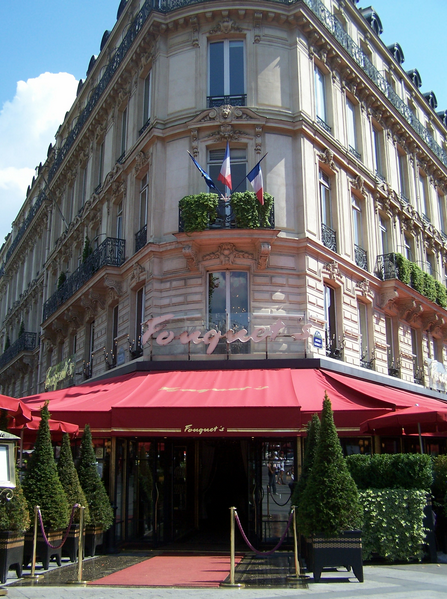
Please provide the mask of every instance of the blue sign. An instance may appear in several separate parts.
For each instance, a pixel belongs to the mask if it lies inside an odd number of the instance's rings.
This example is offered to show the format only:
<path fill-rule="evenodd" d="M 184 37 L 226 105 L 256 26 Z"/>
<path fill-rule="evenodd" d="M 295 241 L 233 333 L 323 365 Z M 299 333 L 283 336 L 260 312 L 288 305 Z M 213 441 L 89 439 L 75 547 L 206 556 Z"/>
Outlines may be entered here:
<path fill-rule="evenodd" d="M 313 340 L 314 347 L 321 348 L 323 347 L 323 340 L 320 332 L 318 331 L 316 331 L 314 335 Z"/>

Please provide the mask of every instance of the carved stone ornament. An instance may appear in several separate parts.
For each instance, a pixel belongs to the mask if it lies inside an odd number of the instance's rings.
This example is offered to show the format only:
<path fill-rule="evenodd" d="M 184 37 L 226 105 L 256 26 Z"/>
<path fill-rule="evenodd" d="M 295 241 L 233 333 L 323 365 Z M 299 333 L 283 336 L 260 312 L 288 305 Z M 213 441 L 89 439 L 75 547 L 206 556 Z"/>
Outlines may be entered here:
<path fill-rule="evenodd" d="M 249 111 L 241 109 L 240 107 L 234 107 L 230 105 L 224 105 L 217 107 L 213 108 L 206 113 L 200 120 L 201 123 L 212 121 L 220 123 L 231 123 L 235 120 L 252 120 L 253 118 Z"/>
<path fill-rule="evenodd" d="M 210 138 L 214 138 L 216 142 L 217 141 L 238 141 L 241 136 L 245 137 L 247 136 L 243 131 L 234 129 L 231 124 L 221 124 L 219 130 L 215 132 L 211 133 L 206 137 Z"/>
<path fill-rule="evenodd" d="M 204 261 L 219 260 L 222 265 L 233 265 L 236 259 L 245 259 L 254 260 L 253 254 L 243 251 L 237 250 L 235 245 L 232 243 L 224 243 L 219 245 L 217 251 L 204 255 L 202 260 Z"/>
<path fill-rule="evenodd" d="M 197 265 L 197 255 L 196 250 L 193 245 L 190 244 L 183 247 L 182 252 L 187 262 L 187 266 L 190 271 L 192 271 L 197 270 L 198 266 Z"/>
<path fill-rule="evenodd" d="M 369 304 L 370 302 L 371 304 L 374 298 L 374 292 L 371 290 L 370 283 L 367 279 L 363 279 L 363 280 L 356 283 L 356 288 L 357 294 L 368 300 Z"/>
<path fill-rule="evenodd" d="M 105 276 L 104 282 L 105 286 L 114 291 L 117 297 L 121 297 L 123 294 L 123 288 L 122 281 Z"/>
<path fill-rule="evenodd" d="M 254 15 L 254 43 L 259 43 L 261 40 L 261 30 L 262 12 L 255 12 Z"/>
<path fill-rule="evenodd" d="M 324 265 L 323 270 L 324 274 L 330 279 L 337 282 L 340 286 L 343 281 L 343 277 L 340 270 L 338 261 L 333 261 Z"/>
<path fill-rule="evenodd" d="M 130 276 L 130 287 L 132 288 L 147 280 L 146 279 L 146 269 L 138 262 L 136 262 L 133 267 L 132 272 Z"/>
<path fill-rule="evenodd" d="M 358 175 L 355 179 L 352 180 L 352 187 L 357 190 L 364 196 L 366 195 L 366 190 L 364 184 L 364 179 L 362 176 Z"/>
<path fill-rule="evenodd" d="M 328 148 L 323 151 L 323 152 L 318 154 L 318 157 L 321 162 L 328 165 L 331 170 L 335 172 L 337 169 L 336 165 L 334 161 L 334 153 Z"/>
<path fill-rule="evenodd" d="M 227 34 L 231 32 L 240 32 L 244 31 L 237 24 L 234 20 L 229 17 L 225 17 L 225 18 L 218 22 L 213 29 L 209 31 L 209 34 L 215 34 L 222 33 Z"/>
<path fill-rule="evenodd" d="M 147 171 L 149 166 L 149 162 L 148 158 L 144 152 L 145 151 L 140 151 L 137 155 L 135 159 L 134 173 L 136 178 L 141 179 Z"/>
<path fill-rule="evenodd" d="M 259 250 L 259 254 L 257 266 L 259 270 L 264 270 L 267 268 L 268 262 L 269 257 L 271 253 L 271 244 L 267 242 L 261 242 Z"/>
<path fill-rule="evenodd" d="M 197 159 L 199 154 L 198 137 L 198 130 L 196 129 L 192 129 L 191 132 L 191 148 L 193 157 Z"/>

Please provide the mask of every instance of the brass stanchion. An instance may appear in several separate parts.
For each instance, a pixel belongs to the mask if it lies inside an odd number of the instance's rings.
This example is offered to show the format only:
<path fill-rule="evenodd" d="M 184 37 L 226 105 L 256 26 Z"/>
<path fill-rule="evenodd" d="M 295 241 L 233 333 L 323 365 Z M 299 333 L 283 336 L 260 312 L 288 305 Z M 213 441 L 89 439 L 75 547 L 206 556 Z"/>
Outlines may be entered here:
<path fill-rule="evenodd" d="M 38 514 L 41 506 L 35 506 L 34 511 L 34 521 L 33 544 L 32 559 L 31 574 L 25 574 L 24 577 L 33 579 L 38 580 L 45 576 L 42 574 L 35 574 L 35 570 L 37 554 L 37 542 L 38 520 Z"/>
<path fill-rule="evenodd" d="M 287 580 L 291 582 L 296 582 L 298 587 L 304 588 L 308 588 L 307 576 L 301 574 L 299 559 L 297 537 L 296 525 L 295 510 L 295 506 L 291 506 L 291 510 L 293 518 L 294 549 L 295 570 L 295 574 L 287 576 Z"/>
<path fill-rule="evenodd" d="M 78 506 L 80 510 L 80 519 L 79 524 L 80 528 L 79 533 L 78 557 L 77 580 L 69 582 L 72 584 L 79 584 L 85 586 L 88 582 L 82 579 L 83 575 L 83 560 L 84 556 L 83 554 L 84 532 L 84 514 L 85 506 Z"/>
<path fill-rule="evenodd" d="M 230 507 L 230 570 L 230 582 L 224 582 L 220 583 L 220 586 L 229 587 L 236 587 L 240 588 L 245 585 L 241 583 L 235 583 L 235 515 L 236 507 Z"/>

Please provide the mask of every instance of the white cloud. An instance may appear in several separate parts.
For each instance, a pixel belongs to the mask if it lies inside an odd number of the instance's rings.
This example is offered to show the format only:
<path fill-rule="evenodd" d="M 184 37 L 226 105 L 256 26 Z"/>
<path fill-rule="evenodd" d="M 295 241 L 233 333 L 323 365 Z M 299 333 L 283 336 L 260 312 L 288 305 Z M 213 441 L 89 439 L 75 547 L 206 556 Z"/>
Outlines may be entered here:
<path fill-rule="evenodd" d="M 11 225 L 25 199 L 26 190 L 32 179 L 35 167 L 46 159 L 49 144 L 54 142 L 55 133 L 64 119 L 65 114 L 74 101 L 78 82 L 73 75 L 66 73 L 44 73 L 36 78 L 18 82 L 15 96 L 12 101 L 5 102 L 0 112 L 0 205 L 2 213 L 0 221 L 0 246 L 11 229 Z"/>

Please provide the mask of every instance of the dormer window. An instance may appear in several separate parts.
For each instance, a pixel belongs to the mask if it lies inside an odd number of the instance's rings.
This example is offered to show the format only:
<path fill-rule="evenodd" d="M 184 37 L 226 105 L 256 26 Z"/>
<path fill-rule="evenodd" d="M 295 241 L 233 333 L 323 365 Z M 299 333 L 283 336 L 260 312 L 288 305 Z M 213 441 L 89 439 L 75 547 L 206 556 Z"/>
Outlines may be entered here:
<path fill-rule="evenodd" d="M 399 43 L 398 44 L 397 42 L 393 44 L 388 46 L 387 47 L 389 51 L 398 64 L 402 65 L 405 60 L 404 54 L 402 49 Z"/>
<path fill-rule="evenodd" d="M 378 36 L 383 33 L 383 29 L 382 24 L 380 18 L 372 6 L 364 9 L 360 9 L 360 12 L 365 19 L 376 34 Z"/>

